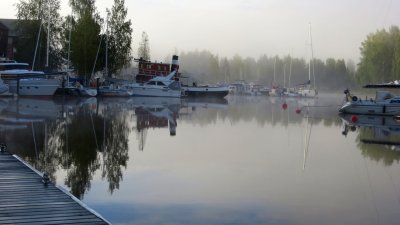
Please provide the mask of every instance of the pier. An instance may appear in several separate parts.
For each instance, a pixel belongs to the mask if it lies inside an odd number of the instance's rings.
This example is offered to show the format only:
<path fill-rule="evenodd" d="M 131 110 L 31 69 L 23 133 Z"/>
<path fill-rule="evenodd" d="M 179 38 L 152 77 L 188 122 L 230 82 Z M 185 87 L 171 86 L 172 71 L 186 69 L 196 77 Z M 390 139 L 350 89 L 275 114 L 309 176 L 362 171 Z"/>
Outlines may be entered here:
<path fill-rule="evenodd" d="M 42 174 L 17 157 L 6 152 L 2 151 L 0 154 L 0 224 L 27 224 L 31 225 L 70 224 L 85 224 L 106 225 L 110 223 L 94 211 L 89 208 L 83 203 L 68 192 L 56 186 L 45 178 Z"/>

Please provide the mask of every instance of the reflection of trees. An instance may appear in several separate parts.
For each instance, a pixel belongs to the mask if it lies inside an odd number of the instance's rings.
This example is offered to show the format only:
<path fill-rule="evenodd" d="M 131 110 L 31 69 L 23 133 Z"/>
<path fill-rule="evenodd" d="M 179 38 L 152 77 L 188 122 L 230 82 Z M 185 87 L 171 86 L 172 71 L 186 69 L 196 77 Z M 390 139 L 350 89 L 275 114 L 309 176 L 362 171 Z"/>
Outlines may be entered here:
<path fill-rule="evenodd" d="M 103 149 L 103 155 L 104 159 L 103 164 L 102 177 L 107 179 L 109 186 L 109 190 L 112 194 L 114 190 L 119 188 L 119 183 L 122 179 L 122 167 L 126 168 L 129 157 L 128 150 L 128 136 L 130 132 L 130 128 L 128 127 L 127 120 L 128 116 L 126 112 L 122 111 L 112 112 L 108 111 L 110 113 L 106 113 L 106 119 L 102 122 L 104 122 L 104 130 L 103 134 L 105 134 Z"/>
<path fill-rule="evenodd" d="M 67 174 L 65 180 L 65 184 L 71 188 L 71 193 L 79 198 L 83 198 L 85 192 L 89 190 L 91 186 L 91 181 L 95 172 L 102 168 L 102 175 L 109 183 L 110 193 L 119 187 L 119 183 L 122 179 L 122 167 L 126 167 L 128 158 L 128 135 L 130 131 L 127 122 L 127 113 L 122 110 L 116 111 L 104 110 L 104 112 L 96 114 L 87 105 L 81 106 L 74 105 L 66 107 L 63 118 L 57 116 L 40 121 L 30 123 L 23 129 L 18 129 L 2 132 L 0 134 L 13 153 L 19 155 L 40 171 L 47 172 L 53 182 L 56 180 L 55 174 L 57 170 L 61 168 L 66 170 Z M 14 114 L 15 118 L 20 115 Z M 98 153 L 103 151 L 103 155 Z"/>
<path fill-rule="evenodd" d="M 374 128 L 362 128 L 358 130 L 358 135 L 356 139 L 357 145 L 361 151 L 363 156 L 369 158 L 378 162 L 383 161 L 384 165 L 389 166 L 396 162 L 400 162 L 400 151 L 390 149 L 390 145 L 368 144 L 363 143 L 361 140 L 383 140 L 388 142 L 393 141 L 399 140 L 399 135 L 392 135 L 388 134 L 388 136 L 381 138 L 377 138 L 375 132 Z"/>

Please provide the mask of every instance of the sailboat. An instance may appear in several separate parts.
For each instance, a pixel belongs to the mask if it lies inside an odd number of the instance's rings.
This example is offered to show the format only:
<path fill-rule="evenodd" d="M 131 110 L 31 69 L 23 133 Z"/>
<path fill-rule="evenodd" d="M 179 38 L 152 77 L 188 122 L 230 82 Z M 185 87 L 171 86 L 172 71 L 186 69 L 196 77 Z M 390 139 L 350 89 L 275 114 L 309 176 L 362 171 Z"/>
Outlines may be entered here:
<path fill-rule="evenodd" d="M 89 97 L 93 97 L 97 96 L 97 90 L 93 88 L 84 87 L 76 78 L 71 78 L 72 70 L 70 70 L 70 59 L 71 39 L 71 35 L 72 25 L 70 21 L 69 26 L 68 49 L 67 61 L 66 78 L 66 85 L 64 84 L 64 80 L 62 86 L 58 88 L 55 94 L 58 95 L 68 95 L 72 96 Z M 71 15 L 72 17 L 72 12 Z"/>
<path fill-rule="evenodd" d="M 99 96 L 106 97 L 129 97 L 133 95 L 133 91 L 129 89 L 125 88 L 127 86 L 114 84 L 109 82 L 109 85 L 101 86 L 97 86 L 97 92 Z M 109 73 L 108 66 L 108 18 L 107 16 L 106 23 L 106 33 L 105 38 L 106 38 L 105 42 L 106 46 L 105 63 L 104 77 L 107 77 Z M 98 56 L 99 48 L 100 50 L 100 45 L 99 43 L 98 50 L 97 54 Z M 92 74 L 93 72 L 94 74 L 94 69 L 95 65 L 94 65 Z M 96 61 L 97 61 L 97 55 L 96 57 Z"/>
<path fill-rule="evenodd" d="M 314 66 L 312 69 L 314 81 L 313 84 L 314 87 L 312 89 L 311 80 L 311 66 L 313 66 L 313 48 L 312 43 L 311 26 L 311 22 L 309 25 L 309 31 L 310 47 L 311 53 L 309 59 L 308 75 L 308 80 L 304 85 L 303 83 L 303 87 L 299 88 L 298 93 L 300 96 L 301 97 L 312 97 L 310 98 L 316 97 L 318 93 L 315 87 L 315 83 Z"/>
<path fill-rule="evenodd" d="M 283 92 L 282 88 L 281 88 L 277 85 L 275 81 L 276 79 L 276 56 L 274 62 L 274 67 L 273 82 L 272 86 L 269 92 L 269 96 L 275 97 L 279 97 L 283 96 Z"/>

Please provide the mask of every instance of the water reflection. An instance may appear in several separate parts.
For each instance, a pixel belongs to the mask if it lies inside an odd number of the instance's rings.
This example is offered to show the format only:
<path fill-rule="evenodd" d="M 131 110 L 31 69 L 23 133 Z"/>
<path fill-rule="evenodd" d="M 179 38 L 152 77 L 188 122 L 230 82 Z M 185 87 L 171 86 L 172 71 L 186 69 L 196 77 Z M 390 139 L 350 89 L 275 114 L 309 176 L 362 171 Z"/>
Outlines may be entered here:
<path fill-rule="evenodd" d="M 347 136 L 349 132 L 357 132 L 358 130 L 356 141 L 358 147 L 362 150 L 362 155 L 376 161 L 383 161 L 386 166 L 390 166 L 395 162 L 399 162 L 400 158 L 400 121 L 397 117 L 389 116 L 356 115 L 355 115 L 340 115 L 344 124 L 342 135 Z"/>
<path fill-rule="evenodd" d="M 336 112 L 343 98 L 333 95 L 322 96 L 318 99 L 292 99 L 230 96 L 225 100 L 205 99 L 124 98 L 100 99 L 5 99 L 0 102 L 0 138 L 8 144 L 8 149 L 28 161 L 40 170 L 46 171 L 60 184 L 68 187 L 75 196 L 79 197 L 115 224 L 232 224 L 236 223 L 249 224 L 316 224 L 328 220 L 336 224 L 362 224 L 371 220 L 370 212 L 371 200 L 376 196 L 366 196 L 362 188 L 374 186 L 374 174 L 381 179 L 385 173 L 374 160 L 385 161 L 386 169 L 397 170 L 399 157 L 396 151 L 378 151 L 378 145 L 365 144 L 360 140 L 370 140 L 369 135 L 391 136 L 391 142 L 398 140 L 397 125 L 376 133 L 368 128 L 364 131 L 362 125 L 363 118 L 359 118 L 355 132 L 348 131 L 346 139 L 340 133 L 343 123 Z M 398 208 L 397 201 L 384 201 L 383 214 Z M 367 169 L 373 172 L 365 185 L 367 175 L 363 172 L 370 161 L 374 164 Z M 387 190 L 375 188 L 375 192 L 386 197 Z M 385 118 L 385 125 L 389 124 Z"/>

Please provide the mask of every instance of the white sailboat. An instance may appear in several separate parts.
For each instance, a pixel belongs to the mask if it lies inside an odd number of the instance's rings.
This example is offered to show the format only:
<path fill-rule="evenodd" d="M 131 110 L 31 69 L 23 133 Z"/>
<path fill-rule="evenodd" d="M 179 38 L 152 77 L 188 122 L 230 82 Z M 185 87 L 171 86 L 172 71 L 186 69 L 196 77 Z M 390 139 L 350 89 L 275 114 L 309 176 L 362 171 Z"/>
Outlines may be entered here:
<path fill-rule="evenodd" d="M 309 24 L 309 31 L 310 47 L 311 53 L 309 59 L 308 75 L 308 80 L 304 85 L 303 87 L 299 88 L 298 93 L 301 97 L 316 97 L 318 93 L 315 86 L 315 81 L 314 66 L 311 70 L 311 66 L 313 66 L 313 50 L 312 41 L 311 28 L 311 24 Z M 311 71 L 312 69 L 313 77 L 313 86 L 312 88 L 311 81 Z"/>

